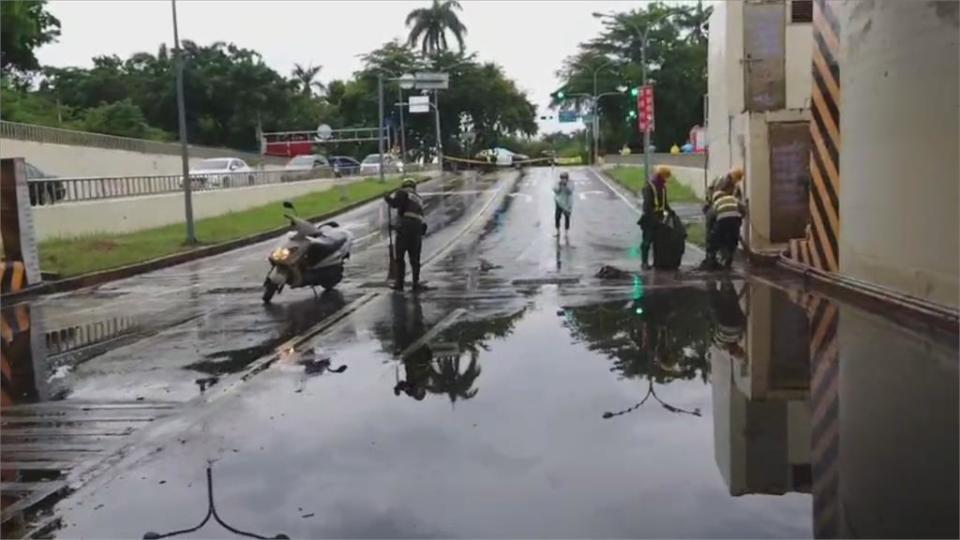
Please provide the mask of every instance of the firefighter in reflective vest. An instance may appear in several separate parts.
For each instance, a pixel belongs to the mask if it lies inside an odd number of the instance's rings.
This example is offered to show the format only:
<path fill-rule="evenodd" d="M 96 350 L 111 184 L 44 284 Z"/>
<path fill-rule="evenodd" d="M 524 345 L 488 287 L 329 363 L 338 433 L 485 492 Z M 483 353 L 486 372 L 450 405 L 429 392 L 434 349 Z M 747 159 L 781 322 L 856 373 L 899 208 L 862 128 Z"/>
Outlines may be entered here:
<path fill-rule="evenodd" d="M 722 250 L 723 266 L 729 268 L 732 263 L 733 256 L 740 239 L 740 229 L 746 209 L 744 205 L 738 197 L 734 195 L 735 185 L 731 183 L 723 187 L 723 190 L 715 192 L 712 204 L 708 210 L 706 218 L 707 230 L 707 241 L 706 258 L 701 266 L 707 269 L 713 269 L 718 267 L 717 252 Z"/>
<path fill-rule="evenodd" d="M 731 190 L 732 194 L 742 199 L 739 186 L 743 179 L 744 175 L 743 169 L 739 167 L 735 167 L 726 174 L 722 176 L 715 178 L 707 189 L 703 211 L 706 215 L 710 209 L 713 200 L 718 192 Z"/>
<path fill-rule="evenodd" d="M 643 270 L 649 269 L 649 253 L 654 240 L 656 229 L 672 211 L 667 200 L 666 183 L 672 173 L 668 166 L 656 166 L 654 175 L 650 182 L 646 183 L 642 189 L 642 195 L 643 201 L 641 218 L 638 222 L 642 230 L 642 239 L 640 249 Z"/>
<path fill-rule="evenodd" d="M 395 228 L 397 235 L 395 251 L 396 277 L 394 289 L 400 291 L 404 290 L 405 268 L 405 255 L 409 258 L 412 275 L 412 286 L 414 290 L 420 290 L 420 278 L 422 238 L 427 229 L 423 214 L 423 200 L 416 191 L 416 182 L 411 178 L 405 178 L 401 184 L 401 188 L 392 194 L 385 196 L 386 202 L 392 207 L 398 210 L 399 218 Z"/>

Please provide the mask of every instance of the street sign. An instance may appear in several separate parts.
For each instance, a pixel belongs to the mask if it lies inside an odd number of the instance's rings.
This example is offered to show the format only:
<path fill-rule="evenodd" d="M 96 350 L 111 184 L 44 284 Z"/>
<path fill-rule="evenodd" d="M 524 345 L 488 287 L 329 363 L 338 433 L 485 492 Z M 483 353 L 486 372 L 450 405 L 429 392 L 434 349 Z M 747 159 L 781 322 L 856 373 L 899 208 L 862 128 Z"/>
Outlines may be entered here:
<path fill-rule="evenodd" d="M 569 110 L 567 111 L 560 111 L 558 117 L 559 115 L 559 123 L 569 123 L 578 121 L 578 116 L 577 111 L 573 110 Z"/>
<path fill-rule="evenodd" d="M 415 82 L 413 86 L 417 89 L 447 89 L 449 86 L 449 73 L 427 72 L 419 72 L 414 75 Z"/>
<path fill-rule="evenodd" d="M 419 96 L 411 95 L 409 98 L 409 113 L 427 113 L 430 111 L 429 96 Z"/>
<path fill-rule="evenodd" d="M 638 123 L 640 131 L 645 132 L 649 129 L 650 132 L 654 131 L 655 127 L 654 100 L 653 85 L 646 85 L 641 87 L 640 91 L 637 97 Z"/>

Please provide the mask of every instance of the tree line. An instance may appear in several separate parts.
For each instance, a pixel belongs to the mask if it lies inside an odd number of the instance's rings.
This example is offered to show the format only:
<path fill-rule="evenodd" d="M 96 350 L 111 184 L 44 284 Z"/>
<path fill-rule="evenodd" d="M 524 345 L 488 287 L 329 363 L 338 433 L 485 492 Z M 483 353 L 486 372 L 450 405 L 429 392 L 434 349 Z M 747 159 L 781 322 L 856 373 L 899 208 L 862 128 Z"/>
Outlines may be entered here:
<path fill-rule="evenodd" d="M 577 52 L 566 59 L 557 75 L 561 80 L 560 90 L 567 94 L 584 93 L 593 94 L 595 72 L 598 93 L 617 92 L 619 87 L 633 88 L 639 86 L 642 78 L 641 57 L 642 32 L 647 31 L 646 61 L 648 83 L 654 85 L 655 127 L 651 140 L 659 150 L 664 150 L 675 144 L 681 145 L 687 140 L 690 128 L 703 123 L 703 98 L 707 90 L 707 22 L 713 8 L 704 8 L 701 1 L 694 5 L 672 5 L 652 3 L 628 12 L 617 13 L 606 19 L 605 28 L 598 36 L 579 45 Z M 642 136 L 629 112 L 636 109 L 636 101 L 628 91 L 620 95 L 604 96 L 599 102 L 601 153 L 615 153 L 625 144 L 642 149 Z M 555 98 L 552 103 L 555 108 L 571 107 L 585 113 L 590 111 L 589 100 L 581 98 L 560 100 Z"/>
<path fill-rule="evenodd" d="M 258 52 L 225 42 L 202 44 L 186 39 L 180 44 L 185 63 L 184 87 L 190 143 L 258 151 L 257 131 L 313 130 L 323 122 L 335 128 L 376 126 L 378 121 L 377 76 L 385 76 L 386 120 L 394 129 L 400 125 L 395 76 L 416 71 L 448 71 L 451 87 L 439 93 L 442 141 L 447 153 L 468 154 L 499 144 L 533 156 L 547 149 L 569 155 L 585 149 L 590 133 L 549 134 L 537 139 L 536 108 L 497 63 L 481 61 L 465 47 L 466 26 L 459 20 L 460 4 L 455 0 L 432 0 L 428 6 L 411 11 L 405 21 L 409 31 L 406 41 L 390 41 L 362 56 L 362 67 L 348 79 L 321 81 L 322 66 L 297 64 L 287 77 L 265 64 Z M 46 0 L 0 2 L 3 77 L 0 116 L 6 120 L 161 140 L 175 140 L 178 131 L 175 78 L 175 53 L 162 43 L 155 52 L 139 52 L 128 57 L 98 56 L 90 68 L 41 66 L 34 55 L 35 49 L 58 38 L 61 23 L 46 10 Z M 632 11 L 614 14 L 598 36 L 579 45 L 576 53 L 566 59 L 557 74 L 565 94 L 592 93 L 595 70 L 598 93 L 640 85 L 641 29 L 648 29 L 646 60 L 649 81 L 655 85 L 656 127 L 652 140 L 660 150 L 685 141 L 691 127 L 702 122 L 706 77 L 707 20 L 711 9 L 698 5 L 647 4 Z M 638 148 L 641 136 L 628 113 L 636 104 L 627 92 L 602 98 L 599 105 L 601 151 L 613 153 L 625 144 Z M 404 113 L 406 142 L 414 155 L 429 152 L 437 145 L 433 115 Z M 369 143 L 330 148 L 330 152 L 360 154 L 374 151 L 377 145 Z M 588 101 L 569 98 L 551 105 L 589 111 Z"/>
<path fill-rule="evenodd" d="M 496 63 L 479 61 L 474 53 L 465 52 L 463 38 L 467 31 L 456 15 L 461 6 L 453 0 L 433 1 L 430 7 L 413 10 L 406 21 L 410 31 L 407 42 L 391 41 L 362 57 L 362 67 L 348 79 L 320 82 L 321 66 L 297 65 L 287 77 L 265 64 L 259 52 L 223 41 L 204 45 L 184 38 L 181 45 L 184 62 L 184 91 L 187 108 L 187 130 L 190 143 L 248 150 L 259 149 L 258 131 L 314 130 L 322 122 L 335 128 L 376 126 L 378 121 L 377 76 L 385 76 L 386 122 L 398 127 L 400 108 L 395 106 L 398 83 L 388 80 L 414 71 L 449 71 L 450 88 L 439 93 L 443 146 L 451 152 L 468 152 L 496 142 L 499 138 L 516 134 L 531 136 L 536 133 L 536 108 Z M 0 117 L 6 120 L 86 130 L 123 136 L 175 141 L 178 130 L 176 95 L 176 54 L 162 43 L 155 52 L 140 52 L 123 59 L 115 55 L 94 57 L 92 68 L 40 66 L 32 52 L 36 47 L 57 40 L 60 24 L 46 9 L 45 1 L 2 3 L 3 69 L 14 76 L 3 78 Z M 434 115 L 404 113 L 408 148 L 422 149 L 436 147 Z M 374 150 L 374 143 L 330 150 L 359 154 Z M 455 51 L 448 49 L 447 33 L 462 47 Z"/>

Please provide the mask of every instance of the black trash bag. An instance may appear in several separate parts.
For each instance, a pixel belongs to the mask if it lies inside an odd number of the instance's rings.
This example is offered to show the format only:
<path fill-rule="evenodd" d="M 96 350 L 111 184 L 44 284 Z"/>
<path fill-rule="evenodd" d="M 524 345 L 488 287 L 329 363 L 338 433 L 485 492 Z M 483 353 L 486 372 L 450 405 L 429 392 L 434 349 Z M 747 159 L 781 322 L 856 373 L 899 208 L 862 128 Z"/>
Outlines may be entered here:
<path fill-rule="evenodd" d="M 687 233 L 682 221 L 675 213 L 671 212 L 656 226 L 654 235 L 653 252 L 653 266 L 658 269 L 674 270 L 680 267 L 685 248 Z"/>

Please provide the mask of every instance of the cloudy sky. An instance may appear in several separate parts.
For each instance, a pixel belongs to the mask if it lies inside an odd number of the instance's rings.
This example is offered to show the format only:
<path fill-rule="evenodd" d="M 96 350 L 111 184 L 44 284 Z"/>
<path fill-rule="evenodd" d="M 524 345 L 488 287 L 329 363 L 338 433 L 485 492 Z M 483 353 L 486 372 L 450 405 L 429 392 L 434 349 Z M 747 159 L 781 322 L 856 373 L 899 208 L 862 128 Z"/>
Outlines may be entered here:
<path fill-rule="evenodd" d="M 406 37 L 405 16 L 414 8 L 428 6 L 430 1 L 334 0 L 256 0 L 236 1 L 181 0 L 177 3 L 180 37 L 200 43 L 226 41 L 259 51 L 269 66 L 288 75 L 294 63 L 322 65 L 321 79 L 346 78 L 361 65 L 357 57 L 392 39 Z M 575 52 L 578 43 L 593 37 L 603 28 L 601 22 L 590 15 L 595 11 L 627 11 L 643 5 L 641 1 L 591 0 L 462 0 L 461 19 L 468 28 L 467 49 L 477 52 L 480 59 L 498 62 L 545 114 L 550 92 L 557 86 L 555 74 L 565 57 Z M 155 53 L 161 41 L 171 45 L 173 38 L 171 4 L 166 0 L 52 0 L 49 10 L 62 21 L 62 34 L 58 43 L 45 46 L 38 51 L 40 63 L 56 66 L 90 66 L 92 56 L 114 54 L 124 57 L 141 50 Z M 560 126 L 554 122 L 541 122 L 541 131 L 554 131 Z"/>

